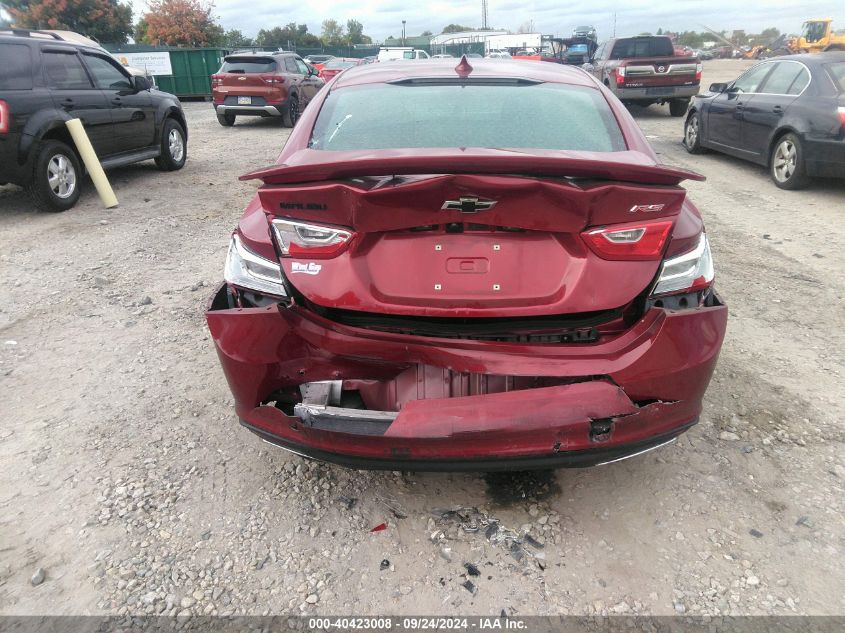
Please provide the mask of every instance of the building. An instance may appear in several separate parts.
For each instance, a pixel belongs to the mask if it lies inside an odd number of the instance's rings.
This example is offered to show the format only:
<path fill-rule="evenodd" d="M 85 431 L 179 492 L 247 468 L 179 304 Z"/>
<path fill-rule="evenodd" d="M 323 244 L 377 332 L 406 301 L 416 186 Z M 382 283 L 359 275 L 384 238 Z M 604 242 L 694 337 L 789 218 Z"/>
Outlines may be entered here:
<path fill-rule="evenodd" d="M 406 36 L 404 39 L 404 43 L 401 37 L 396 38 L 392 37 L 385 39 L 382 45 L 386 47 L 398 47 L 402 46 L 415 47 L 428 47 L 432 38 L 429 36 Z"/>

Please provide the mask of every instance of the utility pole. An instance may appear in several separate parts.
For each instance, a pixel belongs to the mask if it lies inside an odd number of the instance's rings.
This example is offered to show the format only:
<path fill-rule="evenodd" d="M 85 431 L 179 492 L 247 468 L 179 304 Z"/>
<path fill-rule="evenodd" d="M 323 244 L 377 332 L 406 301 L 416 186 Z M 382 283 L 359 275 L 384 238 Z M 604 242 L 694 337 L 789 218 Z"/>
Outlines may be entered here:
<path fill-rule="evenodd" d="M 405 30 L 406 20 L 402 20 L 402 46 L 405 46 L 405 42 L 406 36 Z"/>
<path fill-rule="evenodd" d="M 616 36 L 616 14 L 614 11 L 613 16 L 613 38 L 617 37 Z"/>
<path fill-rule="evenodd" d="M 488 5 L 487 0 L 482 0 L 482 29 L 487 31 L 488 27 Z"/>

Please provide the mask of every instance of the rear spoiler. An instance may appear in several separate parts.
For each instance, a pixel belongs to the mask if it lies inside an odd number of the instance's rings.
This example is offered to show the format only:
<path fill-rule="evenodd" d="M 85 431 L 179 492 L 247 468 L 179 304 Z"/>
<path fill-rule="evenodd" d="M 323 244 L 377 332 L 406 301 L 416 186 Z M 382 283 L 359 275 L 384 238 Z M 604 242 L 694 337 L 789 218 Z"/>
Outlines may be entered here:
<path fill-rule="evenodd" d="M 242 181 L 260 179 L 266 184 L 302 184 L 371 176 L 438 174 L 492 174 L 537 177 L 565 177 L 610 180 L 655 185 L 676 185 L 685 180 L 704 181 L 705 177 L 697 173 L 658 164 L 649 155 L 633 150 L 612 153 L 563 151 L 531 151 L 497 149 L 421 148 L 357 151 L 330 151 L 306 149 L 293 153 L 285 163 L 245 174 L 240 177 Z"/>

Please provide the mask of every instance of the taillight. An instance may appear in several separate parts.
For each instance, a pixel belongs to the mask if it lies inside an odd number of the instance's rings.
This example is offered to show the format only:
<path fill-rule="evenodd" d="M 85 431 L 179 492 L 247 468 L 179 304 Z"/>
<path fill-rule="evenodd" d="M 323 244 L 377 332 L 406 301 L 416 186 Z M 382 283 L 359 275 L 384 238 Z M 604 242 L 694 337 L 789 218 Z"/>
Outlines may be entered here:
<path fill-rule="evenodd" d="M 268 76 L 262 75 L 261 78 L 265 83 L 273 85 L 276 84 L 280 84 L 284 83 L 284 79 L 278 76 L 274 75 L 270 75 Z"/>
<path fill-rule="evenodd" d="M 633 223 L 589 230 L 582 233 L 582 237 L 595 254 L 604 259 L 611 260 L 655 260 L 660 258 L 672 227 L 673 221 L 659 221 L 648 223 Z"/>
<path fill-rule="evenodd" d="M 625 82 L 625 67 L 620 66 L 615 69 L 615 74 L 616 82 L 617 86 L 622 86 Z"/>
<path fill-rule="evenodd" d="M 838 110 L 838 114 L 840 121 L 843 126 L 845 126 L 845 107 L 839 107 Z"/>
<path fill-rule="evenodd" d="M 223 83 L 223 77 L 219 75 L 216 74 L 211 76 L 211 83 L 213 88 L 221 86 Z"/>
<path fill-rule="evenodd" d="M 703 65 L 700 61 L 696 66 L 696 71 L 695 80 L 698 82 L 702 81 L 701 80 L 703 68 Z"/>
<path fill-rule="evenodd" d="M 672 294 L 693 292 L 705 289 L 712 285 L 715 274 L 709 243 L 706 234 L 702 233 L 696 246 L 692 251 L 673 257 L 665 259 L 662 265 L 658 280 L 651 294 L 656 295 Z"/>
<path fill-rule="evenodd" d="M 291 257 L 328 258 L 336 256 L 346 249 L 354 233 L 340 228 L 323 226 L 280 219 L 272 221 L 273 228 L 279 248 L 283 256 Z"/>
<path fill-rule="evenodd" d="M 10 123 L 10 114 L 8 105 L 6 101 L 0 99 L 0 134 L 5 134 L 9 131 Z"/>

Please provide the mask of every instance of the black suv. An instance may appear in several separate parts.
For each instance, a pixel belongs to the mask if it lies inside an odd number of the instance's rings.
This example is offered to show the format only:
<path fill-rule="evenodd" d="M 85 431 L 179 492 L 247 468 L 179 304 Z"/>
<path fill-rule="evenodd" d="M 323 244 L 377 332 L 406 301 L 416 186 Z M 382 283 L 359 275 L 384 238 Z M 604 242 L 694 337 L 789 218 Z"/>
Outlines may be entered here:
<path fill-rule="evenodd" d="M 180 102 L 175 96 L 152 89 L 146 77 L 133 77 L 114 59 L 100 49 L 66 41 L 56 34 L 18 29 L 0 31 L 0 184 L 9 182 L 23 186 L 30 192 L 39 208 L 61 211 L 71 208 L 79 199 L 83 165 L 64 122 L 74 118 L 80 118 L 104 169 L 151 159 L 164 171 L 183 168 L 187 151 L 187 126 Z"/>

